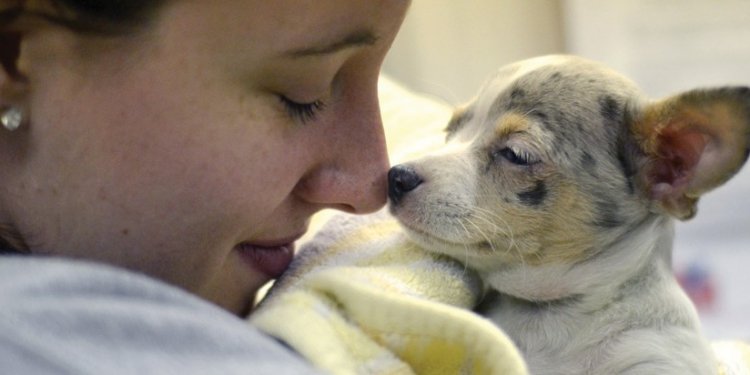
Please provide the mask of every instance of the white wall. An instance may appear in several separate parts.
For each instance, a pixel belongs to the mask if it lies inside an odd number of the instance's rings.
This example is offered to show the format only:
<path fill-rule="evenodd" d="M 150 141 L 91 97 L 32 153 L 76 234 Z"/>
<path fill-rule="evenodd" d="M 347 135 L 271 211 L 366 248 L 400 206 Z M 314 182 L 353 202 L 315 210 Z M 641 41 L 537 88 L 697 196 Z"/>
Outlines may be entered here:
<path fill-rule="evenodd" d="M 698 86 L 750 83 L 750 0 L 620 0 L 597 1 L 589 0 L 568 0 L 563 3 L 567 47 L 570 52 L 605 62 L 634 79 L 649 95 L 658 97 Z"/>
<path fill-rule="evenodd" d="M 543 0 L 414 0 L 400 33 L 384 65 L 384 72 L 415 89 L 436 95 L 453 103 L 459 103 L 470 99 L 487 76 L 502 65 L 520 59 L 541 54 L 555 53 L 563 50 L 563 31 L 560 14 L 560 5 L 559 1 Z"/>

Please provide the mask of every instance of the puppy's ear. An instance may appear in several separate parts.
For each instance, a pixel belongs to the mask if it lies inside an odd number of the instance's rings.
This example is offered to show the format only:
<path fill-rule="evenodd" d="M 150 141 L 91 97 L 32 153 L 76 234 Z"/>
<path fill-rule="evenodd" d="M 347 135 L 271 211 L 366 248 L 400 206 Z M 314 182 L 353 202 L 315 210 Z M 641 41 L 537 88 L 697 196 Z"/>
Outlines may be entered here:
<path fill-rule="evenodd" d="M 695 216 L 697 202 L 700 195 L 724 183 L 738 171 L 747 159 L 750 152 L 750 87 L 727 87 L 714 89 L 689 91 L 647 106 L 643 114 L 632 123 L 632 133 L 647 159 L 639 172 L 640 182 L 660 210 L 682 220 Z"/>

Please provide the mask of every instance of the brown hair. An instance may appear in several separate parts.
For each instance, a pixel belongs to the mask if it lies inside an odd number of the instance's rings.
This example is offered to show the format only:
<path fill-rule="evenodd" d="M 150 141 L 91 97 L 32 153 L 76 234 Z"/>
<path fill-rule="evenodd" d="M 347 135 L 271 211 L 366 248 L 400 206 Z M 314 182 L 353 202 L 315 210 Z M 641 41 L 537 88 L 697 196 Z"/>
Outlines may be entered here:
<path fill-rule="evenodd" d="M 0 27 L 10 24 L 21 15 L 27 15 L 36 16 L 61 25 L 78 32 L 96 34 L 120 34 L 147 24 L 166 1 L 162 0 L 48 0 L 33 8 L 24 1 L 6 1 L 0 8 Z"/>

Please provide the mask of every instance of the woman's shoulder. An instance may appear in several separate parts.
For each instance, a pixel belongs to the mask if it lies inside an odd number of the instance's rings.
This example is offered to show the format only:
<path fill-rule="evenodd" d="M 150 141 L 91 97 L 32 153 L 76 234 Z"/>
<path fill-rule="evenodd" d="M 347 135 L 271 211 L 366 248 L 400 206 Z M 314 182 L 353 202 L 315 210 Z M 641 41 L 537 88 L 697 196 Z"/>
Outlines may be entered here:
<path fill-rule="evenodd" d="M 179 373 L 194 374 L 217 373 L 312 373 L 312 369 L 294 354 L 244 321 L 213 305 L 175 287 L 139 274 L 103 265 L 62 259 L 20 256 L 1 256 L 0 264 L 0 360 L 6 373 L 74 373 L 78 374 L 97 373 L 129 374 L 134 373 Z"/>
<path fill-rule="evenodd" d="M 190 294 L 170 285 L 144 275 L 108 265 L 86 261 L 63 258 L 15 255 L 0 256 L 0 298 L 15 297 L 25 300 L 34 299 L 64 299 L 72 296 L 81 297 L 104 297 L 113 299 L 130 296 L 145 300 L 186 304 L 209 308 L 209 304 Z"/>

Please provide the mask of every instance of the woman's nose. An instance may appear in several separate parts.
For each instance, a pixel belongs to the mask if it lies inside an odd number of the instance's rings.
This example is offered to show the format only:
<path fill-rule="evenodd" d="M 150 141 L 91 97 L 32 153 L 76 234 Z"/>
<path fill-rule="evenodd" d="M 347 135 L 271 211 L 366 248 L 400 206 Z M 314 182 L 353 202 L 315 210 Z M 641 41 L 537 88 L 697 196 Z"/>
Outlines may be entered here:
<path fill-rule="evenodd" d="M 308 172 L 296 187 L 296 194 L 309 203 L 353 213 L 367 213 L 375 211 L 382 207 L 387 199 L 387 173 L 389 165 L 383 128 L 379 114 L 377 110 L 366 116 L 354 118 L 352 122 L 334 125 L 332 130 L 323 136 L 318 148 L 313 150 L 322 161 Z"/>

